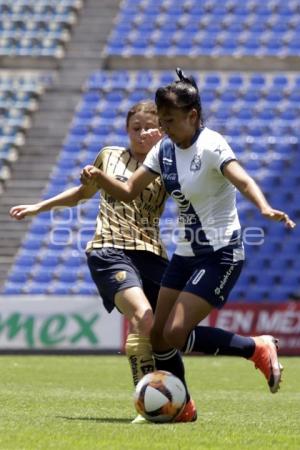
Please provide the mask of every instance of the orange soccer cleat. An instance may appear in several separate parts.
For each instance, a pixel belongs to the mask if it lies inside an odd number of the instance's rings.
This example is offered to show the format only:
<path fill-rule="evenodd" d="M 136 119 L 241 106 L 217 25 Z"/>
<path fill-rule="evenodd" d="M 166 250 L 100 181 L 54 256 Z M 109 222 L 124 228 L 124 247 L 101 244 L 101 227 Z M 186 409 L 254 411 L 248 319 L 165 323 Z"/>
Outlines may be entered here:
<path fill-rule="evenodd" d="M 277 354 L 278 344 L 278 340 L 272 336 L 266 335 L 262 335 L 264 336 L 253 337 L 256 347 L 253 355 L 250 359 L 254 362 L 256 368 L 258 368 L 264 375 L 268 382 L 269 388 L 272 393 L 276 393 L 280 387 L 279 385 L 281 381 L 281 373 L 284 367 L 279 363 Z"/>
<path fill-rule="evenodd" d="M 197 411 L 195 403 L 193 399 L 190 399 L 186 404 L 184 407 L 184 408 L 180 414 L 175 418 L 174 422 L 193 422 L 197 420 Z"/>

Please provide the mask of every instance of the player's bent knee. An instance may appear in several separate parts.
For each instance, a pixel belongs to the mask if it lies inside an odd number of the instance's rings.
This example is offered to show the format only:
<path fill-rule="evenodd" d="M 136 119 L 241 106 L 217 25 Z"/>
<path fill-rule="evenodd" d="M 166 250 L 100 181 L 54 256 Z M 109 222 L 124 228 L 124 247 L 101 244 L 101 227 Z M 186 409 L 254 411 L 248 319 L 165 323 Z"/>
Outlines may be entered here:
<path fill-rule="evenodd" d="M 164 339 L 172 348 L 176 348 L 180 350 L 183 348 L 186 341 L 186 333 L 184 329 L 180 328 L 165 328 L 163 335 Z"/>

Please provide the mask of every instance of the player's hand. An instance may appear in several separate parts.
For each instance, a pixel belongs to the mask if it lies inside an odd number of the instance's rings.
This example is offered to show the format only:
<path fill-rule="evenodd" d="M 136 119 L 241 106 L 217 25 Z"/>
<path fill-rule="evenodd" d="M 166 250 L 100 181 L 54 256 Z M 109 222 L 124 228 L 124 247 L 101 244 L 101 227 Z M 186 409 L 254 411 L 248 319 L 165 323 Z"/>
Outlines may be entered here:
<path fill-rule="evenodd" d="M 28 216 L 33 216 L 37 214 L 38 212 L 38 207 L 37 203 L 32 205 L 21 205 L 15 206 L 10 209 L 9 213 L 11 217 L 17 220 L 21 220 Z"/>
<path fill-rule="evenodd" d="M 86 165 L 82 170 L 80 174 L 80 180 L 83 185 L 86 185 L 91 183 L 92 182 L 96 181 L 97 176 L 101 173 L 99 169 L 92 165 Z"/>
<path fill-rule="evenodd" d="M 154 129 L 150 129 L 141 133 L 141 137 L 144 145 L 146 145 L 149 150 L 154 146 L 162 139 L 163 135 L 163 133 L 161 129 L 156 128 Z"/>
<path fill-rule="evenodd" d="M 270 207 L 266 209 L 262 210 L 262 215 L 267 218 L 274 221 L 283 222 L 288 229 L 293 229 L 296 225 L 296 223 L 290 219 L 288 215 L 284 212 L 279 210 L 276 210 Z"/>

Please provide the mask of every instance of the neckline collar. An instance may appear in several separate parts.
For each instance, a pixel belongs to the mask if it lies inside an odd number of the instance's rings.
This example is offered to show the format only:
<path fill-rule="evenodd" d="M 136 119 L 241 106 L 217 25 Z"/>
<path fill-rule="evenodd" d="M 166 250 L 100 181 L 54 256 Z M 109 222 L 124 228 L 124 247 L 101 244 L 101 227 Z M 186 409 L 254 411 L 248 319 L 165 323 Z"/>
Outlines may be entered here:
<path fill-rule="evenodd" d="M 199 137 L 204 128 L 204 127 L 197 129 L 192 139 L 190 146 L 185 148 L 180 147 L 175 144 L 176 148 L 178 148 L 180 150 L 184 151 L 190 149 L 195 143 Z"/>

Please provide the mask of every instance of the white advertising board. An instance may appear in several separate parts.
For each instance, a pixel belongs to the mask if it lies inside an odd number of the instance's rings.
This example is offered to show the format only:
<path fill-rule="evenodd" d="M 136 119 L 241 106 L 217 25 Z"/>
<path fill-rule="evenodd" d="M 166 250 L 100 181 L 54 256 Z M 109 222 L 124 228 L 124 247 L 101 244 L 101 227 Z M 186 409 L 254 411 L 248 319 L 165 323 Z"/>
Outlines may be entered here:
<path fill-rule="evenodd" d="M 84 297 L 52 296 L 0 296 L 0 350 L 87 350 L 120 351 L 123 344 L 123 318 L 115 309 L 110 315 L 105 310 L 99 297 L 88 296 Z"/>

